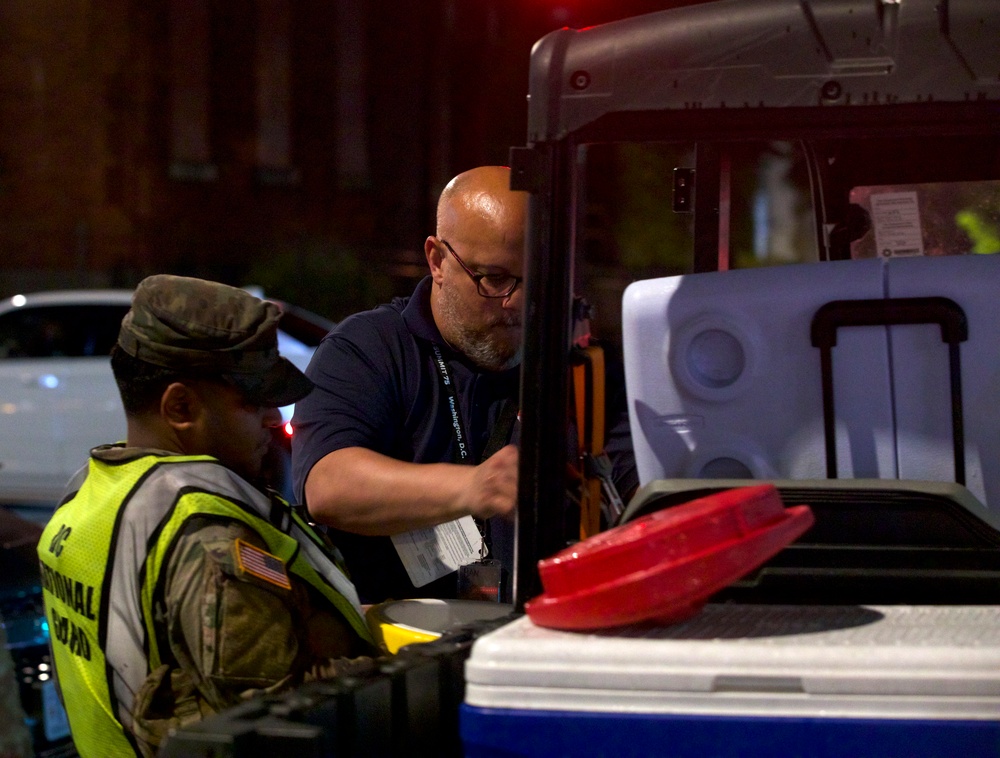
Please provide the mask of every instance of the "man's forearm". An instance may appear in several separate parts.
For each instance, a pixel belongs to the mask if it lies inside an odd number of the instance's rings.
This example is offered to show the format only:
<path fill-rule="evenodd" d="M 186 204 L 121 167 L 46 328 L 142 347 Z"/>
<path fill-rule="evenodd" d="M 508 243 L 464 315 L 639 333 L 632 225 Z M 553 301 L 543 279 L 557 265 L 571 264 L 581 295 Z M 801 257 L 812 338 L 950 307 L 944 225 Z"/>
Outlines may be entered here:
<path fill-rule="evenodd" d="M 418 464 L 399 461 L 364 448 L 355 447 L 342 449 L 329 454 L 319 461 L 309 473 L 305 485 L 306 502 L 313 519 L 343 530 L 371 536 L 390 535 L 447 522 L 466 515 L 473 515 L 485 518 L 512 510 L 516 501 L 516 451 L 512 448 L 479 466 L 439 463 Z"/>
<path fill-rule="evenodd" d="M 466 487 L 472 468 L 449 463 L 421 464 L 402 462 L 364 448 L 355 447 L 335 451 L 319 461 L 308 474 L 305 486 L 306 502 L 311 515 L 319 522 L 347 531 L 368 535 L 390 535 L 450 521 L 466 514 L 459 505 L 461 490 Z"/>

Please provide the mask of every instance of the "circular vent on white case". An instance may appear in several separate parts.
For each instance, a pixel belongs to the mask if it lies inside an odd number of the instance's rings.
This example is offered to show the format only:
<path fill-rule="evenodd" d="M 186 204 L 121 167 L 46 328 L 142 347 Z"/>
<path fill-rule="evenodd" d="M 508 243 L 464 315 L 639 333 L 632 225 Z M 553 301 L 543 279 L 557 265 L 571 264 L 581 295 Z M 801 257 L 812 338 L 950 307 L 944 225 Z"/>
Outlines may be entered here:
<path fill-rule="evenodd" d="M 738 459 L 726 456 L 721 456 L 707 461 L 697 473 L 697 478 L 706 479 L 755 479 L 753 473 L 747 465 Z"/>
<path fill-rule="evenodd" d="M 689 373 L 694 381 L 709 389 L 719 389 L 728 387 L 735 383 L 743 373 L 746 367 L 746 357 L 739 340 L 729 332 L 718 329 L 708 329 L 693 336 L 687 347 L 685 360 Z"/>
<path fill-rule="evenodd" d="M 728 318 L 712 315 L 703 315 L 672 328 L 668 337 L 669 350 L 668 363 L 675 380 L 685 390 L 702 399 L 723 402 L 736 398 L 750 386 L 756 367 L 761 364 L 763 343 L 755 335 Z"/>
<path fill-rule="evenodd" d="M 776 472 L 758 441 L 742 436 L 724 435 L 726 436 L 713 436 L 693 441 L 692 455 L 685 466 L 682 478 L 713 479 L 736 479 L 767 480 L 776 478 Z"/>

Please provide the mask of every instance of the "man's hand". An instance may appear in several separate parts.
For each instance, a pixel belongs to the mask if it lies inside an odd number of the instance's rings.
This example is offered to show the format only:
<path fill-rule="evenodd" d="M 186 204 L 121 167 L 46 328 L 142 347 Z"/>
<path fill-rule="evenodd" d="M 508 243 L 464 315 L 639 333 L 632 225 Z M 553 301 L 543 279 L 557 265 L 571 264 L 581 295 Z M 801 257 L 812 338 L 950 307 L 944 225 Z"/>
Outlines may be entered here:
<path fill-rule="evenodd" d="M 471 483 L 464 494 L 467 499 L 462 508 L 475 517 L 484 519 L 510 513 L 516 508 L 518 491 L 518 465 L 519 457 L 518 448 L 514 445 L 507 445 L 480 464 L 472 469 Z"/>

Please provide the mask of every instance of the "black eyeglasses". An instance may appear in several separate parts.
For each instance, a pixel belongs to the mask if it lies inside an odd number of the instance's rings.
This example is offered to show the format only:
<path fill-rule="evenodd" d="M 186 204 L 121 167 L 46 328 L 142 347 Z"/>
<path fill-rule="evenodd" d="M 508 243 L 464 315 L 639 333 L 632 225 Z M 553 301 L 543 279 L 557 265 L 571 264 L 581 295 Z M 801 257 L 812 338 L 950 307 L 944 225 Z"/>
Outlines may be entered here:
<path fill-rule="evenodd" d="M 445 239 L 439 238 L 441 242 L 448 250 L 475 284 L 479 295 L 488 298 L 506 298 L 513 294 L 518 285 L 523 281 L 523 277 L 515 276 L 509 273 L 499 274 L 478 274 L 469 269 L 452 247 Z"/>

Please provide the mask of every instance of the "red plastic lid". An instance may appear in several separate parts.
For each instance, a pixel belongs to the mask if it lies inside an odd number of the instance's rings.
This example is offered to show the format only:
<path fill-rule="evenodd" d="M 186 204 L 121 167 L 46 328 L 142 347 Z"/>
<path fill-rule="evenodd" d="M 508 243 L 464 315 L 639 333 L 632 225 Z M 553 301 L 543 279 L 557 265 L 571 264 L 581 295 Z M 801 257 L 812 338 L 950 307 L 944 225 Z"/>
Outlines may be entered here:
<path fill-rule="evenodd" d="M 766 484 L 729 490 L 654 513 L 586 539 L 538 563 L 544 594 L 527 603 L 524 609 L 535 624 L 558 629 L 595 629 L 645 621 L 676 622 L 695 614 L 710 596 L 754 569 L 802 534 L 815 520 L 806 504 L 785 509 L 775 486 Z"/>

